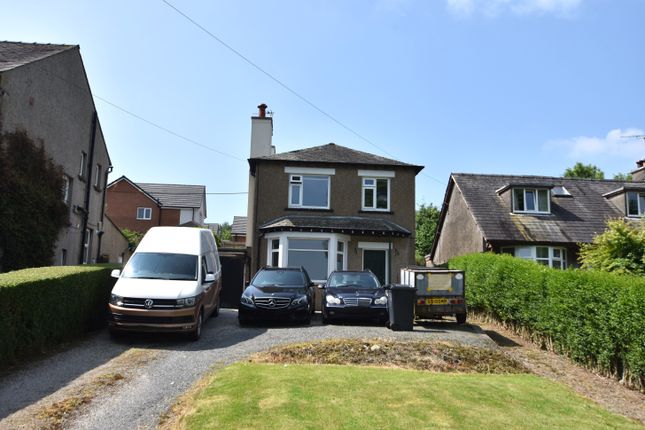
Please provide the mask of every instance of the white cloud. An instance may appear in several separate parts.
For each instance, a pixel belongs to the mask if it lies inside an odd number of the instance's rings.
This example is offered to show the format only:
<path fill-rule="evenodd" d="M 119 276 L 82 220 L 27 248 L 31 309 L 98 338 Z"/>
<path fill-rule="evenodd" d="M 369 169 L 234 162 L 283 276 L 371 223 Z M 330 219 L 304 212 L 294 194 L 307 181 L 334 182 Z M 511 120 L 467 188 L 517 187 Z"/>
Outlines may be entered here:
<path fill-rule="evenodd" d="M 568 16 L 578 8 L 583 0 L 446 0 L 448 9 L 455 14 L 462 16 L 469 16 L 479 12 L 489 17 L 493 17 L 507 11 L 517 15 L 542 14 L 551 14 L 562 17 Z"/>
<path fill-rule="evenodd" d="M 643 129 L 633 128 L 626 129 L 614 129 L 608 132 L 606 136 L 602 137 L 591 137 L 583 136 L 551 140 L 544 145 L 546 150 L 563 151 L 571 158 L 578 159 L 587 160 L 594 157 L 605 156 L 610 156 L 631 159 L 631 160 L 642 159 L 645 155 L 645 141 L 641 138 L 627 137 L 634 136 L 645 135 Z"/>

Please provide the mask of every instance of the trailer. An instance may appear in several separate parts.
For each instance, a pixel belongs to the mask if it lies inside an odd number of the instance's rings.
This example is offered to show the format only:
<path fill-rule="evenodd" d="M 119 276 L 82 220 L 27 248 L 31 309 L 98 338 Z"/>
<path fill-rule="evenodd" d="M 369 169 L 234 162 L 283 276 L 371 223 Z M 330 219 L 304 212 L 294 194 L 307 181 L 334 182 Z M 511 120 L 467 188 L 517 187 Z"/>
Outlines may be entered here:
<path fill-rule="evenodd" d="M 459 324 L 465 323 L 467 316 L 467 309 L 465 295 L 465 271 L 415 266 L 401 268 L 401 282 L 416 288 L 415 313 L 415 319 L 440 319 L 445 316 L 454 316 Z"/>

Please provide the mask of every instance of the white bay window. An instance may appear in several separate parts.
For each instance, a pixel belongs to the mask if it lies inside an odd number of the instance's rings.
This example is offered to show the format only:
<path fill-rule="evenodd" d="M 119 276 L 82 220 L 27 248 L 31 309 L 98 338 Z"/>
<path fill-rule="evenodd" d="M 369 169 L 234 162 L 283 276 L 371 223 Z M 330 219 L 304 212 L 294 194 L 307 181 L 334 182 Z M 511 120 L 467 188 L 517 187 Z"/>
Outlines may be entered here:
<path fill-rule="evenodd" d="M 343 270 L 347 268 L 347 261 L 346 250 L 348 245 L 349 237 L 342 234 L 328 233 L 280 232 L 267 234 L 267 258 L 266 265 L 274 267 L 304 267 L 313 281 L 324 282 L 333 270 Z"/>

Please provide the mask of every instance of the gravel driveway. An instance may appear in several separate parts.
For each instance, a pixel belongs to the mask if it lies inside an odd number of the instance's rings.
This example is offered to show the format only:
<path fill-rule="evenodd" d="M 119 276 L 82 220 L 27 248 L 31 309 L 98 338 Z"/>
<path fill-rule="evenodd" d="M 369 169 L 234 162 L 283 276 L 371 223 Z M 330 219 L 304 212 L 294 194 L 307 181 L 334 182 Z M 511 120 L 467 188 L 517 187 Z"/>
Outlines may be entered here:
<path fill-rule="evenodd" d="M 482 347 L 496 347 L 494 342 L 477 327 L 468 324 L 461 326 L 451 322 L 439 322 L 417 327 L 411 332 L 394 332 L 384 327 L 347 325 L 322 325 L 318 317 L 310 326 L 286 326 L 278 325 L 238 327 L 235 310 L 222 309 L 219 317 L 210 320 L 205 324 L 202 337 L 198 342 L 190 342 L 176 336 L 130 335 L 116 341 L 110 339 L 106 330 L 100 332 L 66 350 L 0 378 L 0 428 L 13 428 L 18 424 L 29 428 L 25 417 L 35 414 L 38 408 L 56 401 L 61 393 L 101 372 L 109 371 L 111 363 L 121 355 L 133 349 L 149 351 L 152 359 L 137 364 L 122 383 L 93 399 L 89 405 L 84 406 L 81 415 L 65 424 L 65 428 L 78 429 L 104 429 L 108 428 L 129 429 L 154 428 L 162 415 L 175 400 L 214 365 L 226 365 L 244 358 L 253 353 L 281 344 L 331 338 L 365 338 L 449 340 Z"/>

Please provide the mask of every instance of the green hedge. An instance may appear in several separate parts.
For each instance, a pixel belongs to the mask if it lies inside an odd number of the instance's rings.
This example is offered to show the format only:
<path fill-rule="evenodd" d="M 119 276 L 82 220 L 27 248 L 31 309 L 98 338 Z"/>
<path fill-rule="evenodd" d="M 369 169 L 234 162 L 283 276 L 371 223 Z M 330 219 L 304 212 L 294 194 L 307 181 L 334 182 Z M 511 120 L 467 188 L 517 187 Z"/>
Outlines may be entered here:
<path fill-rule="evenodd" d="M 115 280 L 109 276 L 113 267 L 73 266 L 26 269 L 0 274 L 0 368 L 16 362 L 18 359 L 42 352 L 62 342 L 74 339 L 87 331 L 100 327 L 105 321 L 105 312 L 110 292 Z"/>
<path fill-rule="evenodd" d="M 621 276 L 608 273 L 584 270 L 556 270 L 510 256 L 486 253 L 467 255 L 449 261 L 450 268 L 466 270 L 467 302 L 470 310 L 490 316 L 558 352 L 566 354 L 576 361 L 622 379 L 627 384 L 641 390 L 645 389 L 645 277 Z"/>

